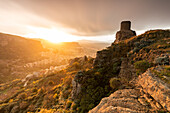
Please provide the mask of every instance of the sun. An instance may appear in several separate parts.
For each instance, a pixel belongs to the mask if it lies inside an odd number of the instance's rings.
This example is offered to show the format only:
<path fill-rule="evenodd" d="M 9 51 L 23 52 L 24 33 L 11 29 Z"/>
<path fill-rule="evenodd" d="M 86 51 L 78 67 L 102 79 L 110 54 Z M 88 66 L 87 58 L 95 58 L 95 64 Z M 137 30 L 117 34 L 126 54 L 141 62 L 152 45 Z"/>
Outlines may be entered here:
<path fill-rule="evenodd" d="M 77 36 L 72 35 L 67 33 L 62 30 L 54 28 L 49 28 L 33 27 L 29 26 L 30 32 L 31 33 L 26 34 L 25 37 L 34 38 L 39 38 L 47 40 L 54 43 L 67 42 L 71 42 L 79 40 L 79 37 Z"/>

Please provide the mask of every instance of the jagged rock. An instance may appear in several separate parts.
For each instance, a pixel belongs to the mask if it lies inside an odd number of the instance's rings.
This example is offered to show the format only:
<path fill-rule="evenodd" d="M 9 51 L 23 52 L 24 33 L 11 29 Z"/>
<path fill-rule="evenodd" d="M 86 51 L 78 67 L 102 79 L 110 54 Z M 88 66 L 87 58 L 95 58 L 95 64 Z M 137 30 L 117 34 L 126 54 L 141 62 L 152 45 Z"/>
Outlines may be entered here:
<path fill-rule="evenodd" d="M 139 97 L 138 100 L 142 105 L 147 106 L 148 104 L 144 98 L 143 97 Z"/>
<path fill-rule="evenodd" d="M 154 62 L 155 64 L 164 65 L 169 65 L 170 63 L 170 54 L 162 54 L 162 55 L 156 58 L 155 58 Z"/>
<path fill-rule="evenodd" d="M 116 39 L 114 43 L 117 43 L 123 40 L 125 40 L 133 36 L 136 36 L 136 32 L 132 30 L 131 29 L 131 22 L 129 21 L 122 21 L 121 23 L 121 27 L 120 32 L 119 30 L 116 34 Z"/>
<path fill-rule="evenodd" d="M 136 72 L 133 66 L 133 65 L 130 64 L 127 59 L 123 59 L 122 63 L 121 64 L 119 76 L 122 78 L 124 78 L 130 80 L 133 78 L 134 78 L 134 77 L 136 74 Z"/>
<path fill-rule="evenodd" d="M 140 113 L 151 112 L 159 110 L 161 110 L 163 107 L 165 111 L 166 110 L 170 111 L 170 92 L 169 85 L 165 83 L 158 78 L 148 69 L 145 73 L 142 74 L 136 79 L 132 81 L 135 83 L 136 80 L 136 88 L 134 89 L 127 89 L 119 90 L 115 92 L 108 97 L 102 99 L 98 106 L 97 106 L 88 112 L 90 113 L 115 113 L 119 112 L 128 113 Z M 158 67 L 152 68 L 150 69 L 158 69 L 158 71 L 161 71 L 162 68 Z"/>
<path fill-rule="evenodd" d="M 140 93 L 141 92 L 137 89 L 122 89 L 124 90 L 119 90 L 115 92 L 108 97 L 102 99 L 98 106 L 97 106 L 88 112 L 91 113 L 120 113 L 118 112 L 127 113 L 144 113 L 148 111 L 149 111 L 149 109 L 146 105 L 142 105 L 138 100 L 137 98 L 141 96 Z"/>
<path fill-rule="evenodd" d="M 139 76 L 137 80 L 137 84 L 138 84 L 143 87 L 143 91 L 146 93 L 148 93 L 151 97 L 155 99 L 155 101 L 159 102 L 159 104 L 163 106 L 166 110 L 170 111 L 170 86 L 162 81 L 155 75 L 149 70 L 146 71 L 146 72 Z M 157 106 L 155 105 L 156 103 L 153 103 L 152 99 L 149 99 L 147 95 L 144 95 L 144 96 L 147 100 L 147 101 L 151 103 L 152 105 L 153 106 L 160 108 L 157 103 Z"/>
<path fill-rule="evenodd" d="M 83 79 L 84 75 L 82 71 L 79 71 L 75 76 L 72 82 L 73 89 L 72 92 L 72 99 L 76 99 L 81 91 L 81 82 Z"/>

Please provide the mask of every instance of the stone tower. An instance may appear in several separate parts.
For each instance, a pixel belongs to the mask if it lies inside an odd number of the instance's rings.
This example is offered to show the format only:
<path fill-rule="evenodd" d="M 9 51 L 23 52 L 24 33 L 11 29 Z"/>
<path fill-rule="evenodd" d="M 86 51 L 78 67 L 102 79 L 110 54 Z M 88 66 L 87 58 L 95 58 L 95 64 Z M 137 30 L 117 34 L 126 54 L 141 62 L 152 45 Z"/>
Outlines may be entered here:
<path fill-rule="evenodd" d="M 116 34 L 116 39 L 114 43 L 117 43 L 123 40 L 124 40 L 131 38 L 129 37 L 136 36 L 136 32 L 132 30 L 131 29 L 131 22 L 129 21 L 122 21 L 121 24 L 120 32 L 119 30 Z"/>

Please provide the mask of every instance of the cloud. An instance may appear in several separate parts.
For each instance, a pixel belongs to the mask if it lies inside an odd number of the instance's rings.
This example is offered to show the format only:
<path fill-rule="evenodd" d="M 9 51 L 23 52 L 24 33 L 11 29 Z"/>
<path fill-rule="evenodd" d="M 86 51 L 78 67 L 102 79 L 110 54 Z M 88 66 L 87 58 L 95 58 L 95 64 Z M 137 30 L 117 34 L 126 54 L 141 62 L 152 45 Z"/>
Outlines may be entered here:
<path fill-rule="evenodd" d="M 15 22 L 20 23 L 17 21 L 23 21 L 23 23 L 35 26 L 51 27 L 58 27 L 58 26 L 69 29 L 74 29 L 67 32 L 75 35 L 88 36 L 105 35 L 112 34 L 119 30 L 119 25 L 122 20 L 128 20 L 132 21 L 132 28 L 136 30 L 141 30 L 161 28 L 170 27 L 170 17 L 169 13 L 170 7 L 169 8 L 170 0 L 49 0 L 51 1 L 43 0 L 6 0 L 6 3 L 1 1 L 0 5 L 7 11 L 13 10 L 13 14 L 17 14 L 17 19 L 14 17 Z M 19 9 L 22 12 L 18 14 Z M 3 5 L 7 4 L 9 5 Z"/>

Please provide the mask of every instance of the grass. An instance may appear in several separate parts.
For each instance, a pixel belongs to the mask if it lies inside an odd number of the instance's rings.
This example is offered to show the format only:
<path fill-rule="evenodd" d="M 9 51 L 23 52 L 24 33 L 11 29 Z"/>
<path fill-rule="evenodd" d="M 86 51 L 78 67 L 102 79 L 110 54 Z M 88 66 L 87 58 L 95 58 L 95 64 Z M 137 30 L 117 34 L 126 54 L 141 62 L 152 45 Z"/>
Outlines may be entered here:
<path fill-rule="evenodd" d="M 169 84 L 170 84 L 170 79 L 168 79 L 166 78 L 169 77 L 170 78 L 170 66 L 169 65 L 167 66 L 163 66 L 163 70 L 159 72 L 155 70 L 152 70 L 153 73 L 157 75 L 160 79 Z"/>

